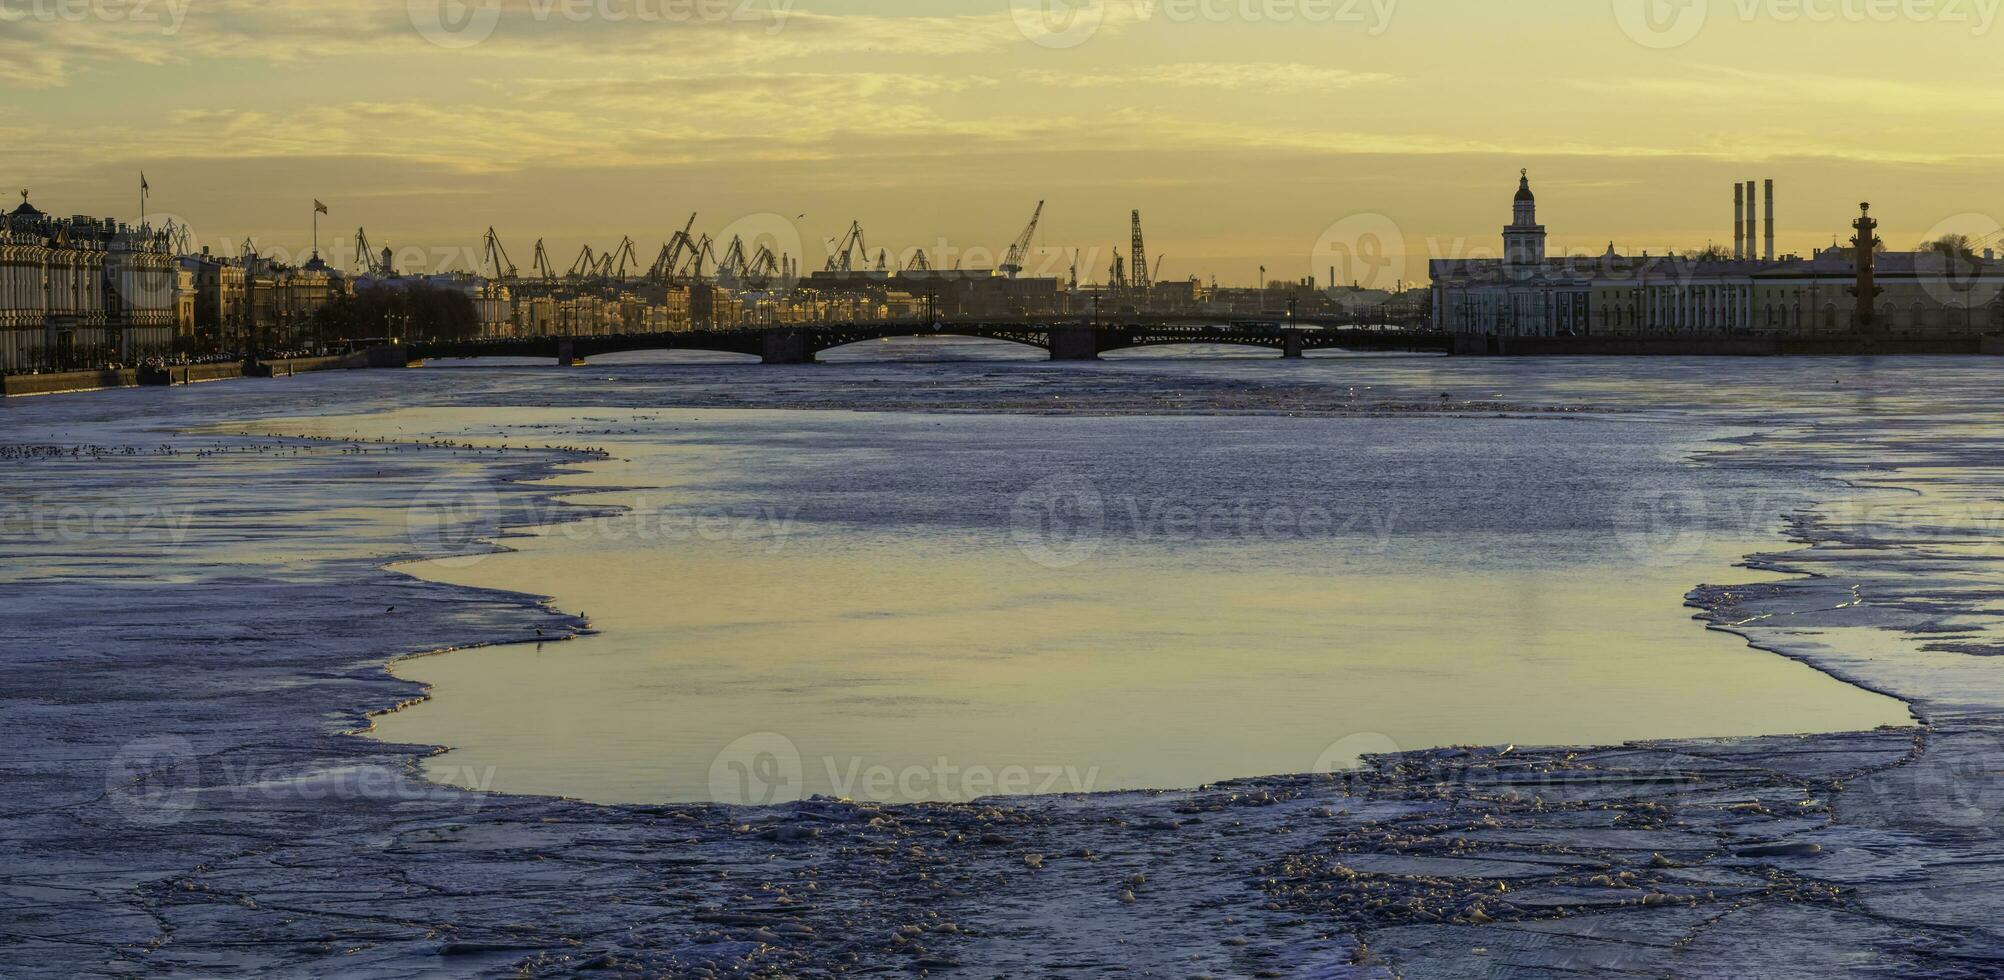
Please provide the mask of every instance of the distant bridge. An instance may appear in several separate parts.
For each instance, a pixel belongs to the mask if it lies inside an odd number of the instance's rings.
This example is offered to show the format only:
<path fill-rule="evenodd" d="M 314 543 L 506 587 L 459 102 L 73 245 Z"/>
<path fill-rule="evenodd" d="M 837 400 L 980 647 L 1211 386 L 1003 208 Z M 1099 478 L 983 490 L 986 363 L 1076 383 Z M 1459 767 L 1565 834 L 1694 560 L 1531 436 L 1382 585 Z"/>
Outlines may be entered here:
<path fill-rule="evenodd" d="M 1133 348 L 1180 344 L 1213 344 L 1269 348 L 1291 358 L 1316 350 L 1452 352 L 1450 336 L 1414 325 L 1360 324 L 1344 321 L 1221 320 L 1195 317 L 1151 317 L 1098 323 L 1015 320 L 943 321 L 932 323 L 843 323 L 610 335 L 413 342 L 404 348 L 408 360 L 490 357 L 548 358 L 563 364 L 577 364 L 597 355 L 636 350 L 698 350 L 737 353 L 760 357 L 765 363 L 792 364 L 812 362 L 820 352 L 864 341 L 906 337 L 957 336 L 1013 342 L 1045 350 L 1053 360 L 1093 360 L 1105 353 Z"/>

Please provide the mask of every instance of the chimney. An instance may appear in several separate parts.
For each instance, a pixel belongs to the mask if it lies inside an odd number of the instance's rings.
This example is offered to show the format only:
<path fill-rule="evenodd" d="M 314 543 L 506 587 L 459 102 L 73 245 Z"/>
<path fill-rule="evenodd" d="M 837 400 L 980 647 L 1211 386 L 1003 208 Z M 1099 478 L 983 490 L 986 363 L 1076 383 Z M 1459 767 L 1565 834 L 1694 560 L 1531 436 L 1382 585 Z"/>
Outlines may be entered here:
<path fill-rule="evenodd" d="M 1773 261 L 1775 257 L 1774 179 L 1766 179 L 1764 187 L 1765 221 L 1765 242 L 1764 253 L 1766 261 Z"/>
<path fill-rule="evenodd" d="M 1735 186 L 1734 246 L 1732 255 L 1736 259 L 1743 257 L 1744 253 L 1744 216 L 1746 205 L 1744 199 L 1745 187 L 1736 181 Z"/>
<path fill-rule="evenodd" d="M 1751 259 L 1757 257 L 1759 220 L 1756 208 L 1757 198 L 1757 185 L 1755 181 L 1750 180 L 1745 183 L 1746 213 L 1746 248 L 1745 257 Z"/>

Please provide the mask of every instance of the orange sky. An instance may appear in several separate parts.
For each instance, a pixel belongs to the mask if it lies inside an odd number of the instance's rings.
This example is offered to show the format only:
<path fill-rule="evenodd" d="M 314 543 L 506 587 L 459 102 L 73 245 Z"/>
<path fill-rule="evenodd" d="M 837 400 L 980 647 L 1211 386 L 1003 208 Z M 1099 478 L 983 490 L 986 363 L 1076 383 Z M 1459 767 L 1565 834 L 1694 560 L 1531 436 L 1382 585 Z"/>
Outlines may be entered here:
<path fill-rule="evenodd" d="M 1328 276 L 1382 286 L 1423 276 L 1427 257 L 1493 254 L 1520 166 L 1530 168 L 1555 248 L 1659 250 L 1730 240 L 1732 181 L 1776 178 L 1783 251 L 1825 245 L 1869 198 L 1890 246 L 1907 248 L 1941 226 L 1982 234 L 2002 215 L 1998 0 L 876 0 L 0 0 L 0 153 L 11 178 L 47 210 L 133 216 L 141 169 L 153 187 L 150 212 L 178 217 L 212 247 L 253 237 L 266 253 L 299 254 L 310 246 L 310 200 L 328 201 L 321 242 L 336 256 L 359 224 L 410 267 L 471 268 L 490 224 L 522 267 L 539 237 L 563 267 L 585 242 L 602 249 L 631 234 L 644 258 L 697 210 L 699 232 L 733 228 L 797 242 L 812 269 L 852 218 L 862 220 L 872 245 L 986 264 L 1046 198 L 1043 269 L 1056 274 L 1081 250 L 1082 277 L 1099 277 L 1138 207 L 1166 277 Z"/>

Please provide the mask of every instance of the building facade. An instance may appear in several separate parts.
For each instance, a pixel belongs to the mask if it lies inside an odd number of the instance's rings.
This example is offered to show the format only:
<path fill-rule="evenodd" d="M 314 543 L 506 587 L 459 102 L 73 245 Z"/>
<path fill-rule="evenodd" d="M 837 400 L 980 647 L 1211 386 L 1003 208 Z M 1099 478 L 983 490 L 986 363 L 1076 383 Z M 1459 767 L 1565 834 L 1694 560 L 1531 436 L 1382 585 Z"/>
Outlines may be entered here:
<path fill-rule="evenodd" d="M 1981 255 L 1953 250 L 1874 252 L 1877 290 L 1874 323 L 1856 324 L 1856 250 L 1834 246 L 1807 257 L 1760 258 L 1742 242 L 1739 259 L 1714 249 L 1685 255 L 1623 256 L 1611 244 L 1599 256 L 1549 256 L 1526 171 L 1513 202 L 1513 221 L 1503 232 L 1503 259 L 1439 259 L 1431 262 L 1433 323 L 1447 332 L 1507 336 L 1620 335 L 1624 336 L 1840 334 L 1868 330 L 1895 335 L 1989 334 L 2004 331 L 2004 264 L 1987 250 Z"/>
<path fill-rule="evenodd" d="M 0 218 L 0 371 L 15 372 L 135 362 L 173 352 L 177 321 L 176 274 L 167 233 L 89 217 L 54 218 L 31 205 L 24 191 L 22 204 Z"/>

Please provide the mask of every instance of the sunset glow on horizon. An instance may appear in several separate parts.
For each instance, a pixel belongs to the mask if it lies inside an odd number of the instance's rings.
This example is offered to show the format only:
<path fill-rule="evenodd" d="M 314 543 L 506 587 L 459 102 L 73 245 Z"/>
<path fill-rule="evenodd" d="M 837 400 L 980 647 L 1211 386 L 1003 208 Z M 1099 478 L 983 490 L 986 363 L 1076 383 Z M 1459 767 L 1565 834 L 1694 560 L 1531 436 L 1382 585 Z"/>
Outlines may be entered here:
<path fill-rule="evenodd" d="M 244 238 L 299 256 L 311 250 L 311 201 L 327 201 L 320 247 L 346 257 L 357 225 L 412 267 L 474 269 L 489 225 L 522 267 L 540 238 L 557 264 L 630 235 L 644 259 L 690 218 L 710 234 L 756 215 L 790 225 L 810 270 L 854 219 L 894 258 L 924 247 L 936 265 L 986 266 L 1047 200 L 1031 274 L 1064 276 L 1076 249 L 1080 279 L 1100 279 L 1139 208 L 1164 278 L 1319 278 L 1346 257 L 1344 221 L 1396 229 L 1392 245 L 1337 272 L 1378 287 L 1424 280 L 1427 258 L 1495 254 L 1520 167 L 1529 169 L 1554 252 L 1681 250 L 1730 241 L 1732 182 L 1774 178 L 1782 252 L 1828 246 L 1869 199 L 1889 247 L 1910 248 L 1945 229 L 1980 235 L 2004 213 L 1996 172 L 2004 148 L 1989 91 L 1999 48 L 1998 0 L 1664 0 L 1469 2 L 1465 0 L 985 0 L 361 0 L 337 5 L 243 0 L 0 0 L 0 121 L 9 178 L 44 210 L 134 218 L 142 170 L 151 188 L 148 219 L 176 218 L 202 244 L 229 251 Z"/>

